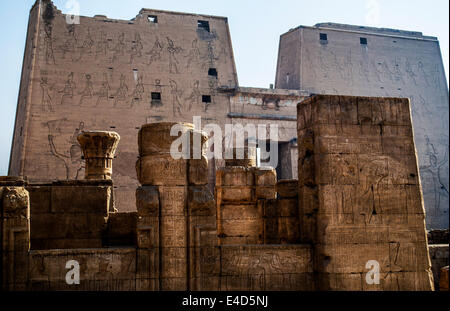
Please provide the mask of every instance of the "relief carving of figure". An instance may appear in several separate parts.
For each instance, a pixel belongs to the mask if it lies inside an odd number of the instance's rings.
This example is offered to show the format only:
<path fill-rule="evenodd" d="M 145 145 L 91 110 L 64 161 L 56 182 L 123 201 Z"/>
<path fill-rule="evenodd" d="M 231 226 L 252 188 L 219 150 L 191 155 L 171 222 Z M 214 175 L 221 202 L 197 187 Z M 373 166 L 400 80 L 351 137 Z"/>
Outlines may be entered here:
<path fill-rule="evenodd" d="M 42 109 L 44 112 L 48 111 L 53 113 L 52 98 L 49 92 L 54 88 L 48 84 L 48 80 L 47 77 L 41 77 L 40 86 L 41 86 L 42 94 L 42 99 L 41 97 L 42 105 Z"/>
<path fill-rule="evenodd" d="M 414 85 L 418 85 L 417 84 L 416 78 L 417 76 L 414 72 L 412 68 L 411 64 L 410 64 L 408 59 L 406 59 L 405 66 L 405 70 L 409 78 L 409 79 L 413 81 Z"/>
<path fill-rule="evenodd" d="M 56 64 L 54 56 L 53 45 L 52 26 L 51 24 L 46 24 L 44 28 L 45 34 L 44 39 L 45 55 L 46 63 L 49 64 Z"/>
<path fill-rule="evenodd" d="M 98 59 L 96 58 L 100 55 L 106 56 L 107 55 L 108 45 L 107 35 L 102 30 L 100 33 L 100 37 L 96 44 L 95 53 L 95 58 Z"/>
<path fill-rule="evenodd" d="M 54 129 L 49 123 L 47 123 L 50 132 L 48 136 L 49 145 L 51 154 L 55 157 L 62 161 L 65 167 L 66 171 L 66 179 L 77 179 L 81 177 L 80 173 L 84 167 L 84 162 L 82 159 L 82 151 L 80 146 L 77 140 L 77 136 L 83 131 L 84 127 L 84 122 L 80 122 L 78 128 L 75 129 L 73 134 L 70 138 L 68 142 L 71 146 L 70 146 L 69 150 L 63 153 L 59 152 L 56 146 L 55 139 L 56 132 L 60 132 L 59 128 Z"/>
<path fill-rule="evenodd" d="M 183 116 L 183 105 L 182 105 L 180 97 L 181 97 L 183 92 L 179 90 L 178 89 L 177 83 L 173 80 L 169 80 L 170 88 L 171 86 L 171 91 L 173 107 L 173 116 L 175 117 L 179 117 Z"/>
<path fill-rule="evenodd" d="M 176 57 L 176 54 L 179 54 L 182 50 L 182 48 L 177 46 L 175 46 L 174 42 L 168 37 L 166 37 L 166 38 L 168 42 L 167 50 L 169 53 L 169 72 L 178 74 L 179 73 L 177 65 L 179 63 Z"/>
<path fill-rule="evenodd" d="M 188 111 L 191 111 L 192 107 L 193 106 L 198 107 L 200 102 L 201 94 L 199 90 L 199 82 L 200 81 L 196 80 L 193 85 L 193 89 L 189 97 L 184 100 L 189 103 L 188 106 Z"/>
<path fill-rule="evenodd" d="M 425 155 L 428 156 L 429 163 L 428 165 L 420 166 L 420 170 L 421 172 L 430 174 L 432 179 L 432 191 L 434 195 L 434 210 L 437 215 L 441 207 L 441 202 L 444 201 L 443 197 L 448 197 L 449 195 L 448 187 L 443 180 L 442 175 L 446 173 L 442 171 L 443 166 L 447 163 L 448 150 L 446 150 L 445 155 L 442 160 L 438 163 L 438 154 L 434 146 L 430 141 L 429 137 L 425 135 L 426 143 L 426 150 Z"/>
<path fill-rule="evenodd" d="M 112 62 L 114 62 L 124 56 L 126 46 L 124 40 L 125 40 L 125 36 L 124 33 L 121 33 L 118 37 L 118 41 L 114 48 L 113 49 L 113 53 Z"/>
<path fill-rule="evenodd" d="M 427 86 L 430 86 L 428 74 L 425 71 L 424 65 L 421 60 L 420 62 L 419 60 L 417 67 L 418 65 L 418 71 L 423 78 Z"/>
<path fill-rule="evenodd" d="M 110 91 L 111 89 L 108 80 L 107 74 L 105 73 L 104 72 L 103 77 L 102 85 L 99 91 L 94 94 L 98 96 L 96 104 L 97 107 L 102 101 L 107 102 L 109 97 Z"/>
<path fill-rule="evenodd" d="M 186 68 L 189 68 L 192 63 L 199 63 L 201 58 L 200 51 L 198 47 L 198 41 L 199 40 L 195 39 L 192 41 L 191 48 L 187 56 L 187 63 Z"/>
<path fill-rule="evenodd" d="M 133 90 L 131 103 L 131 107 L 132 107 L 136 104 L 141 102 L 142 101 L 145 90 L 144 89 L 144 85 L 142 80 L 142 76 L 139 76 L 137 80 L 137 83 L 134 90 Z"/>
<path fill-rule="evenodd" d="M 150 55 L 149 60 L 147 64 L 150 65 L 154 62 L 157 61 L 159 61 L 161 58 L 161 54 L 164 48 L 162 43 L 160 42 L 158 37 L 156 37 L 156 39 L 152 49 L 148 52 L 145 54 Z"/>
<path fill-rule="evenodd" d="M 89 102 L 93 97 L 93 84 L 91 80 L 91 76 L 90 74 L 86 74 L 85 76 L 86 82 L 85 80 L 85 85 L 84 89 L 80 92 L 79 93 L 81 96 L 79 104 L 80 106 L 84 104 L 86 102 L 90 103 Z"/>
<path fill-rule="evenodd" d="M 358 192 L 361 200 L 361 206 L 365 211 L 363 214 L 365 218 L 365 223 L 369 224 L 381 222 L 381 207 L 378 200 L 381 186 L 389 176 L 388 169 L 387 158 L 380 158 L 371 160 L 361 167 L 360 176 L 361 181 L 360 184 L 361 188 Z"/>
<path fill-rule="evenodd" d="M 251 290 L 258 291 L 264 291 L 266 287 L 266 274 L 265 269 L 262 265 L 261 262 L 261 258 L 251 258 L 250 260 L 250 264 L 247 274 L 248 272 L 248 281 L 247 288 Z"/>
<path fill-rule="evenodd" d="M 71 53 L 72 55 L 72 61 L 74 61 L 74 55 L 76 48 L 77 41 L 75 33 L 75 24 L 68 24 L 67 26 L 68 38 L 60 48 L 61 49 L 63 53 L 62 57 L 64 60 L 67 53 Z"/>
<path fill-rule="evenodd" d="M 85 54 L 92 54 L 92 47 L 93 47 L 95 42 L 94 41 L 91 36 L 89 27 L 87 30 L 87 35 L 81 47 L 79 47 L 80 51 L 80 55 L 78 59 L 79 60 L 81 60 Z"/>
<path fill-rule="evenodd" d="M 61 105 L 66 104 L 72 104 L 73 97 L 75 89 L 76 89 L 76 85 L 74 81 L 74 74 L 72 71 L 68 76 L 63 90 L 62 90 L 59 92 L 63 94 L 61 100 Z"/>
<path fill-rule="evenodd" d="M 119 87 L 114 95 L 115 98 L 114 107 L 117 107 L 118 103 L 121 102 L 125 101 L 127 98 L 128 91 L 128 87 L 125 82 L 125 76 L 122 74 L 121 74 Z"/>
<path fill-rule="evenodd" d="M 139 33 L 135 33 L 135 37 L 133 41 L 132 42 L 130 57 L 130 64 L 132 64 L 136 58 L 140 58 L 142 56 L 142 52 L 143 46 L 141 38 Z"/>

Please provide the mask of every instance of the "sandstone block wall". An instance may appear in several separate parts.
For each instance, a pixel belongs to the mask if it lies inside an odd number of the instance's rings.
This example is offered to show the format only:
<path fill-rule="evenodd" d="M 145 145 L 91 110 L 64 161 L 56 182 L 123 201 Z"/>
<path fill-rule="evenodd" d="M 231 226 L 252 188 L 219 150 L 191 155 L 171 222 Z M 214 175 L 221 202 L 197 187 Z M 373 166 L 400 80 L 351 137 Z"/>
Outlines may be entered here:
<path fill-rule="evenodd" d="M 35 184 L 26 186 L 30 194 L 31 210 L 31 249 L 61 249 L 84 248 L 100 248 L 104 246 L 109 213 L 113 204 L 113 199 L 112 195 L 113 185 L 111 180 L 82 180 L 78 181 L 62 181 L 49 184 Z"/>
<path fill-rule="evenodd" d="M 217 170 L 216 187 L 216 197 L 218 234 L 220 239 L 220 245 L 235 244 L 262 244 L 264 241 L 264 199 L 276 199 L 275 183 L 276 185 L 276 171 L 272 168 L 262 168 L 239 166 L 228 166 Z"/>
<path fill-rule="evenodd" d="M 433 288 L 430 261 L 427 246 L 424 209 L 410 116 L 409 100 L 405 99 L 317 95 L 298 104 L 299 188 L 300 235 L 302 243 L 311 243 L 313 248 L 314 270 L 317 274 L 316 289 L 323 290 L 429 290 Z M 379 285 L 369 285 L 365 282 L 366 264 L 369 260 L 376 260 L 380 265 L 381 280 Z"/>

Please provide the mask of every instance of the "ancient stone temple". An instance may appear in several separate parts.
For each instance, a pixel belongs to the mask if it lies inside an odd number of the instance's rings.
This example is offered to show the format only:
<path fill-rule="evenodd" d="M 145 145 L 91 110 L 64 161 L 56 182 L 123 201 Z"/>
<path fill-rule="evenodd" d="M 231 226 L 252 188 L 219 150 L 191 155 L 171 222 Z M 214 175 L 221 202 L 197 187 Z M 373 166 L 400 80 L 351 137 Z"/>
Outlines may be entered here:
<path fill-rule="evenodd" d="M 411 98 L 413 123 L 429 229 L 448 229 L 448 223 L 448 133 L 448 91 L 437 39 L 417 32 L 333 24 L 319 24 L 313 27 L 301 26 L 281 35 L 275 88 L 265 89 L 239 86 L 227 18 L 223 17 L 143 9 L 132 20 L 119 20 L 100 15 L 92 17 L 79 16 L 79 23 L 56 8 L 50 0 L 37 0 L 30 13 L 9 170 L 10 176 L 27 176 L 29 181 L 46 183 L 58 180 L 83 180 L 86 166 L 77 137 L 83 131 L 95 129 L 116 131 L 121 138 L 114 163 L 115 201 L 125 211 L 136 211 L 135 190 L 140 183 L 135 173 L 134 162 L 139 153 L 136 137 L 141 124 L 160 122 L 193 122 L 193 117 L 199 117 L 203 125 L 216 124 L 223 129 L 225 125 L 278 125 L 278 163 L 275 168 L 278 180 L 297 178 L 297 149 L 296 104 L 311 94 L 333 94 Z M 226 164 L 220 159 L 211 159 L 208 164 L 208 186 L 214 190 L 216 172 Z"/>
<path fill-rule="evenodd" d="M 120 140 L 115 132 L 87 131 L 78 135 L 87 169 L 85 179 L 38 183 L 18 177 L 1 177 L 0 182 L 0 199 L 2 231 L 2 288 L 6 290 L 356 290 L 434 290 L 425 223 L 425 213 L 408 99 L 317 95 L 297 105 L 298 155 L 298 180 L 277 180 L 276 171 L 273 167 L 256 166 L 255 151 L 245 146 L 244 158 L 232 157 L 216 173 L 216 185 L 213 193 L 208 186 L 207 135 L 190 123 L 170 122 L 149 123 L 141 126 L 136 136 L 139 155 L 136 159 L 135 172 L 140 184 L 135 188 L 136 212 L 123 212 L 114 195 L 114 156 Z M 180 149 L 172 149 L 174 142 L 181 138 L 188 142 L 201 141 L 198 158 L 176 156 Z M 74 266 L 78 267 L 79 281 L 72 282 L 68 274 Z M 195 145 L 190 145 L 190 154 L 195 153 Z"/>
<path fill-rule="evenodd" d="M 281 37 L 276 88 L 239 87 L 227 19 L 223 17 L 143 9 L 132 20 L 115 20 L 102 15 L 80 17 L 79 24 L 57 9 L 50 0 L 38 0 L 31 9 L 8 177 L 0 177 L 1 257 L 1 282 L 3 290 L 100 290 L 104 291 L 257 290 L 414 290 L 427 291 L 448 286 L 448 270 L 448 231 L 427 233 L 426 228 L 448 228 L 448 192 L 448 158 L 442 151 L 449 139 L 441 133 L 448 128 L 448 94 L 437 54 L 437 40 L 417 33 L 329 24 L 291 31 Z M 399 57 L 395 67 L 381 56 L 377 43 Z M 244 129 L 243 145 L 234 145 L 238 129 Z M 382 93 L 371 91 L 394 86 L 398 92 Z M 408 53 L 417 50 L 417 60 L 410 55 L 400 55 L 407 47 Z M 352 65 L 358 62 L 361 67 L 359 80 Z M 341 34 L 345 48 L 333 42 Z M 356 48 L 350 43 L 354 36 L 361 37 Z M 269 159 L 263 157 L 269 145 L 271 151 Z"/>

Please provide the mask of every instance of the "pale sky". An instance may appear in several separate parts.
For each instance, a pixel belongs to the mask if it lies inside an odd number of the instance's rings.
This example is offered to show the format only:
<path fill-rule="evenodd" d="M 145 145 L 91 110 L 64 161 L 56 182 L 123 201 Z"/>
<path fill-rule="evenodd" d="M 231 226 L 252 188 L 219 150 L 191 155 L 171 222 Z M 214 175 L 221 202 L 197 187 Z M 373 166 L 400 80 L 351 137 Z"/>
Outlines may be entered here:
<path fill-rule="evenodd" d="M 80 14 L 84 16 L 105 15 L 111 18 L 128 20 L 136 16 L 141 8 L 145 8 L 224 16 L 228 18 L 239 82 L 240 86 L 267 87 L 274 82 L 278 50 L 279 36 L 287 31 L 300 25 L 311 26 L 320 22 L 330 22 L 418 31 L 426 35 L 438 37 L 440 43 L 448 84 L 449 56 L 449 0 L 443 0 L 305 0 L 157 0 L 54 0 L 54 4 L 65 13 L 69 12 L 70 2 L 77 1 L 80 7 Z M 13 131 L 29 11 L 35 0 L 2 1 L 0 3 L 0 96 L 1 100 L 0 119 L 0 175 L 7 175 L 12 135 Z"/>

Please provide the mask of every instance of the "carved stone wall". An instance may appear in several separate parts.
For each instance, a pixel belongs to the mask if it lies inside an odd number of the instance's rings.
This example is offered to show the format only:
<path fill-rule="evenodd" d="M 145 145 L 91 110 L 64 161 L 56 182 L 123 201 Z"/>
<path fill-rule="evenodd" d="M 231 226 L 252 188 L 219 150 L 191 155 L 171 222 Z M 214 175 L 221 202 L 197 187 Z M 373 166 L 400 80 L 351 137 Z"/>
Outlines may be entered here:
<path fill-rule="evenodd" d="M 301 241 L 313 244 L 314 270 L 317 274 L 316 289 L 323 290 L 429 290 L 433 288 L 430 261 L 427 245 L 424 210 L 410 116 L 410 108 L 408 99 L 317 95 L 298 104 L 299 188 L 299 201 Z M 380 284 L 368 286 L 365 280 L 367 270 L 366 263 L 371 260 L 379 262 Z"/>
<path fill-rule="evenodd" d="M 34 184 L 26 187 L 30 193 L 31 209 L 31 249 L 62 249 L 85 248 L 98 248 L 103 247 L 109 213 L 113 204 L 112 190 L 113 186 L 111 180 L 79 180 L 75 181 L 61 181 L 50 184 Z"/>
<path fill-rule="evenodd" d="M 214 197 L 207 187 L 207 170 L 208 164 L 204 153 L 205 149 L 200 147 L 200 159 L 175 159 L 171 153 L 171 143 L 179 136 L 170 136 L 173 125 L 180 128 L 179 137 L 186 137 L 190 143 L 189 150 L 193 151 L 194 136 L 198 135 L 201 146 L 206 143 L 206 136 L 201 132 L 193 131 L 193 124 L 173 123 L 168 122 L 148 124 L 143 126 L 139 132 L 139 151 L 140 157 L 136 164 L 138 178 L 142 185 L 136 192 L 138 215 L 138 236 L 139 260 L 152 254 L 160 254 L 151 258 L 156 258 L 150 271 L 142 270 L 143 277 L 151 280 L 154 284 L 155 289 L 166 290 L 183 290 L 194 289 L 210 279 L 217 283 L 217 271 L 213 269 L 207 275 L 199 273 L 200 265 L 199 260 L 210 260 L 205 254 L 214 255 L 214 239 L 205 245 L 202 241 L 202 232 L 215 231 Z M 199 253 L 203 252 L 204 256 L 198 257 Z M 150 273 L 157 270 L 157 274 Z"/>
<path fill-rule="evenodd" d="M 0 234 L 2 246 L 1 247 L 1 260 L 2 266 L 0 271 L 1 275 L 2 289 L 7 290 L 24 290 L 27 288 L 29 263 L 28 258 L 28 253 L 30 249 L 30 204 L 29 193 L 24 187 L 24 180 L 19 178 L 9 177 L 0 177 L 0 209 L 1 222 L 0 226 L 1 230 Z"/>
<path fill-rule="evenodd" d="M 426 36 L 419 32 L 328 23 L 322 23 L 312 27 L 301 26 L 281 35 L 277 67 L 276 88 L 284 88 L 300 90 L 314 94 L 324 94 L 387 97 L 402 97 L 410 99 L 415 143 L 417 149 L 425 207 L 427 212 L 427 229 L 449 229 L 449 159 L 448 155 L 449 143 L 449 103 L 448 88 L 439 43 L 436 37 Z M 320 34 L 326 35 L 328 40 L 320 40 Z M 366 44 L 362 44 L 360 38 L 366 38 Z"/>
<path fill-rule="evenodd" d="M 149 122 L 168 121 L 192 122 L 192 116 L 201 116 L 203 121 L 222 125 L 226 123 L 229 106 L 228 95 L 217 92 L 218 87 L 233 88 L 238 85 L 227 19 L 220 17 L 142 9 L 133 20 L 117 20 L 99 16 L 93 17 L 80 16 L 80 24 L 67 24 L 65 15 L 49 2 L 37 1 L 30 13 L 30 22 L 14 136 L 9 174 L 13 176 L 28 176 L 31 182 L 47 182 L 64 179 L 83 179 L 85 167 L 77 137 L 83 130 L 114 130 L 123 138 L 116 153 L 114 180 L 117 187 L 115 198 L 122 211 L 135 211 L 134 191 L 139 184 L 135 174 L 134 164 L 138 156 L 136 136 L 141 125 Z M 209 31 L 198 27 L 198 20 L 209 21 Z M 210 68 L 216 69 L 217 75 L 208 74 Z M 148 16 L 157 16 L 157 22 L 150 21 Z"/>

